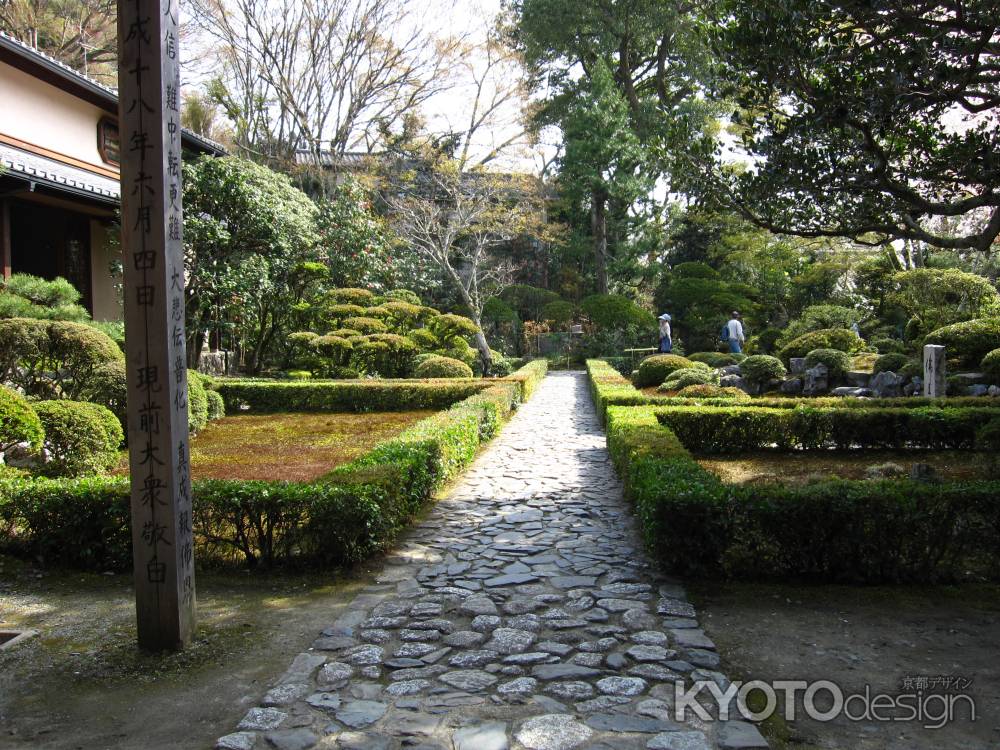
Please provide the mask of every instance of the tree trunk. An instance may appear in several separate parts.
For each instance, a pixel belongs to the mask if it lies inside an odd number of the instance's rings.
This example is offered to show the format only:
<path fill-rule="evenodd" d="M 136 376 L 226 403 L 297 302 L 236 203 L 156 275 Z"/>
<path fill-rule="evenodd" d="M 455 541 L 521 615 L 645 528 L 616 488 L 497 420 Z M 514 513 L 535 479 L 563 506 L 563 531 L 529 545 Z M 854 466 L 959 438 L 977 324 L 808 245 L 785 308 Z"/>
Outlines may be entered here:
<path fill-rule="evenodd" d="M 606 204 L 607 196 L 603 188 L 595 188 L 592 193 L 591 210 L 591 225 L 595 260 L 597 293 L 608 294 L 607 256 L 608 246 Z"/>
<path fill-rule="evenodd" d="M 479 353 L 480 360 L 484 377 L 490 375 L 492 363 L 492 355 L 485 336 L 481 329 L 475 336 L 476 347 Z M 479 326 L 478 316 L 474 316 L 473 320 Z"/>

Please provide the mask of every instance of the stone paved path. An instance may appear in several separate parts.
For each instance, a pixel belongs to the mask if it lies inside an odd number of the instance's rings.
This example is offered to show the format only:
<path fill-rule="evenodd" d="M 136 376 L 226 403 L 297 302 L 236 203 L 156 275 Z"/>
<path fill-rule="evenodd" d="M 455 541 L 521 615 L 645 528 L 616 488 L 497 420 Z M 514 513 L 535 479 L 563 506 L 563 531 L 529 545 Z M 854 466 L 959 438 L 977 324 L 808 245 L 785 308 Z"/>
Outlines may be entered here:
<path fill-rule="evenodd" d="M 613 469 L 582 372 L 551 374 L 462 480 L 389 557 L 375 584 L 355 599 L 349 613 L 331 624 L 241 722 L 236 732 L 220 739 L 217 748 L 386 750 L 404 748 L 433 750 L 630 750 L 698 750 L 766 746 L 751 724 L 673 720 L 674 681 L 684 677 L 710 679 L 726 685 L 713 645 L 701 630 L 680 586 L 658 574 L 643 554 L 637 529 Z"/>

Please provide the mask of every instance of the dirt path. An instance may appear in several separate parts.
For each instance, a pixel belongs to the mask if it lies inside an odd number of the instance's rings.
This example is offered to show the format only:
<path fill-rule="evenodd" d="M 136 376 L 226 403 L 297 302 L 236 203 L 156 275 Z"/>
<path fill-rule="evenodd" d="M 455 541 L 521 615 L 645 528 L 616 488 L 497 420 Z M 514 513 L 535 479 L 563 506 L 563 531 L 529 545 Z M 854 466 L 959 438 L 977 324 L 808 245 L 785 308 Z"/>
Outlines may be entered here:
<path fill-rule="evenodd" d="M 266 577 L 203 575 L 199 582 L 200 631 L 195 645 L 181 656 L 162 659 L 140 656 L 135 652 L 134 606 L 128 577 L 48 573 L 41 579 L 28 567 L 0 557 L 0 627 L 37 628 L 42 634 L 8 651 L 0 651 L 0 748 L 62 750 L 120 748 L 155 750 L 210 747 L 220 728 L 232 724 L 257 700 L 264 685 L 337 616 L 367 579 L 362 577 L 331 584 L 316 577 Z"/>
<path fill-rule="evenodd" d="M 968 689 L 980 715 L 971 723 L 963 710 L 959 719 L 939 729 L 925 729 L 917 722 L 852 722 L 842 718 L 826 724 L 806 719 L 791 724 L 783 742 L 774 742 L 772 747 L 802 750 L 817 748 L 844 750 L 998 750 L 1000 740 L 1000 587 L 987 585 L 901 587 L 791 586 L 705 583 L 690 587 L 707 632 L 718 645 L 724 664 L 733 678 L 830 680 L 851 692 L 862 692 L 868 683 L 874 692 L 898 693 L 905 677 L 959 676 L 973 681 Z"/>

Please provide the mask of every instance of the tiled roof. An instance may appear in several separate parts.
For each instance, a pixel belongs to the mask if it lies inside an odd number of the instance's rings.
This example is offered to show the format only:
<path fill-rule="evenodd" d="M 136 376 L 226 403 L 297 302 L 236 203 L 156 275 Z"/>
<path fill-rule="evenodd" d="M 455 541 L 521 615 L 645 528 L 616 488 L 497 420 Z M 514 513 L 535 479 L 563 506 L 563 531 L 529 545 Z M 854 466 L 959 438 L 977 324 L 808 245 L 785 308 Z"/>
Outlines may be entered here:
<path fill-rule="evenodd" d="M 117 203 L 120 199 L 120 186 L 118 180 L 106 177 L 4 144 L 0 143 L 0 164 L 4 169 L 4 174 L 55 187 L 61 190 L 79 193 L 111 203 Z"/>
<path fill-rule="evenodd" d="M 387 155 L 381 153 L 347 152 L 339 156 L 328 150 L 322 150 L 319 155 L 319 165 L 325 167 L 338 166 L 344 168 L 364 168 L 371 160 L 383 158 Z M 306 149 L 298 149 L 295 153 L 295 162 L 299 165 L 317 165 L 317 156 L 313 151 Z"/>

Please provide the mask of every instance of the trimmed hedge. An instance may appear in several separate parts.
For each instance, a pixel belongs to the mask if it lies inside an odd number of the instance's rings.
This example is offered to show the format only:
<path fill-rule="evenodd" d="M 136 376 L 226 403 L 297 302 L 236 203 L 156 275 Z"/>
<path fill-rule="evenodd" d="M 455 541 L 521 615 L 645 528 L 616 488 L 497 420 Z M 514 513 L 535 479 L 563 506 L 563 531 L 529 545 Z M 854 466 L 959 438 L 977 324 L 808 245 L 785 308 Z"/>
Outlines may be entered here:
<path fill-rule="evenodd" d="M 799 407 L 794 409 L 772 409 L 753 406 L 675 406 L 653 410 L 659 422 L 672 430 L 689 450 L 705 453 L 739 453 L 767 448 L 815 450 L 835 447 L 839 449 L 918 448 L 945 449 L 970 449 L 974 447 L 978 430 L 998 416 L 995 408 L 890 408 L 848 409 Z"/>
<path fill-rule="evenodd" d="M 610 452 L 638 516 L 648 548 L 669 569 L 681 575 L 723 577 L 751 580 L 801 578 L 810 580 L 866 583 L 952 579 L 974 570 L 994 579 L 1000 576 L 1000 482 L 988 481 L 931 484 L 904 480 L 876 481 L 829 481 L 800 486 L 760 485 L 728 486 L 697 463 L 672 431 L 659 425 L 654 409 L 635 407 L 610 407 L 608 411 L 608 440 Z"/>
<path fill-rule="evenodd" d="M 462 361 L 437 355 L 429 355 L 414 367 L 414 375 L 419 378 L 461 378 L 468 379 L 473 377 L 472 369 Z"/>
<path fill-rule="evenodd" d="M 772 380 L 778 380 L 785 376 L 786 372 L 784 365 L 778 358 L 768 355 L 750 355 L 740 363 L 741 374 L 748 383 L 760 387 L 764 387 Z"/>
<path fill-rule="evenodd" d="M 984 318 L 954 324 L 937 329 L 925 337 L 924 344 L 944 345 L 947 349 L 946 354 L 949 360 L 958 360 L 961 366 L 975 367 L 981 363 L 982 358 L 991 351 L 1000 347 L 1000 318 Z"/>
<path fill-rule="evenodd" d="M 0 453 L 4 452 L 16 444 L 24 442 L 35 448 L 42 446 L 44 434 L 42 425 L 37 415 L 25 398 L 13 390 L 0 385 Z"/>
<path fill-rule="evenodd" d="M 780 350 L 779 357 L 786 363 L 792 358 L 806 357 L 809 352 L 818 349 L 834 349 L 851 354 L 860 351 L 864 348 L 864 343 L 856 334 L 849 330 L 836 328 L 823 329 L 807 333 L 791 341 Z"/>
<path fill-rule="evenodd" d="M 995 380 L 1000 380 L 1000 349 L 994 349 L 986 354 L 981 361 L 980 368 L 983 373 Z"/>
<path fill-rule="evenodd" d="M 815 349 L 807 354 L 805 363 L 807 368 L 812 368 L 819 364 L 825 365 L 828 369 L 828 373 L 830 377 L 836 379 L 843 378 L 850 369 L 852 364 L 852 359 L 847 353 L 834 349 Z"/>
<path fill-rule="evenodd" d="M 223 398 L 217 391 L 211 390 L 206 390 L 207 410 L 208 421 L 213 421 L 225 417 L 225 406 Z"/>
<path fill-rule="evenodd" d="M 905 354 L 901 353 L 887 353 L 879 356 L 875 361 L 873 368 L 873 374 L 877 374 L 883 372 L 888 372 L 899 373 L 912 359 Z"/>
<path fill-rule="evenodd" d="M 635 388 L 641 388 L 661 385 L 667 378 L 677 370 L 694 367 L 695 363 L 681 356 L 673 354 L 657 354 L 645 358 L 640 364 L 634 379 Z"/>
<path fill-rule="evenodd" d="M 717 372 L 708 369 L 692 368 L 683 368 L 672 373 L 660 387 L 659 385 L 658 391 L 678 391 L 692 385 L 719 385 L 719 376 Z"/>
<path fill-rule="evenodd" d="M 472 461 L 481 445 L 493 437 L 526 393 L 532 393 L 546 373 L 546 362 L 538 361 L 525 366 L 509 379 L 492 381 L 485 389 L 420 422 L 351 463 L 339 467 L 314 483 L 227 481 L 194 482 L 194 530 L 199 561 L 231 562 L 264 567 L 280 564 L 341 565 L 356 563 L 389 546 L 399 531 L 439 488 L 457 475 Z M 131 564 L 129 485 L 127 478 L 103 477 L 83 480 L 42 480 L 20 479 L 0 481 L 0 530 L 9 530 L 6 538 L 0 536 L 0 547 L 55 563 L 97 570 L 126 570 Z"/>
<path fill-rule="evenodd" d="M 285 412 L 354 412 L 399 411 L 446 408 L 489 387 L 489 381 L 478 380 L 456 381 L 383 380 L 361 381 L 279 381 L 219 380 L 214 387 L 222 396 L 228 413 L 233 414 L 248 411 L 252 413 Z"/>
<path fill-rule="evenodd" d="M 44 448 L 50 452 L 50 460 L 39 466 L 38 473 L 53 476 L 75 477 L 110 470 L 118 463 L 119 449 L 124 440 L 124 433 L 119 420 L 110 410 L 97 404 L 60 399 L 36 402 L 31 405 L 39 419 L 44 432 Z"/>
<path fill-rule="evenodd" d="M 733 387 L 723 387 L 716 385 L 691 385 L 682 389 L 676 396 L 686 399 L 697 399 L 701 400 L 708 399 L 722 399 L 730 401 L 748 402 L 752 400 L 751 396 L 741 389 Z"/>
<path fill-rule="evenodd" d="M 729 353 L 711 352 L 697 352 L 697 353 L 686 355 L 688 359 L 694 362 L 701 362 L 708 365 L 713 368 L 719 368 L 739 364 L 742 358 Z"/>
<path fill-rule="evenodd" d="M 611 366 L 600 360 L 588 360 L 587 365 L 592 395 L 601 419 L 605 419 L 607 409 L 611 406 L 691 406 L 698 405 L 723 407 L 731 405 L 731 400 L 722 398 L 703 398 L 693 399 L 675 396 L 648 395 L 637 390 Z M 836 397 L 756 397 L 751 400 L 754 406 L 775 409 L 815 408 L 830 407 L 843 409 L 912 408 L 959 408 L 963 407 L 1000 409 L 1000 398 L 976 397 L 951 397 L 944 399 L 933 399 L 921 397 L 907 397 L 880 399 L 848 399 Z"/>
<path fill-rule="evenodd" d="M 205 385 L 201 375 L 197 371 L 187 370 L 188 390 L 188 405 L 189 431 L 193 433 L 200 432 L 209 422 L 208 410 L 208 402 Z"/>

